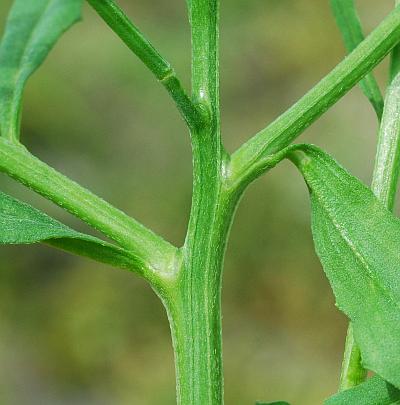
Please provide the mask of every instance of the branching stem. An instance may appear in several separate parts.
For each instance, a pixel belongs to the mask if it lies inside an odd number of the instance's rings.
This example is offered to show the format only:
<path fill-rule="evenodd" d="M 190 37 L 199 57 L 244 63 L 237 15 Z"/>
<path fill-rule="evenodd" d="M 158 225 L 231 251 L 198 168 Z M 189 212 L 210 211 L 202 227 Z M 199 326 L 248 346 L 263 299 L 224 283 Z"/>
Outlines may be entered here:
<path fill-rule="evenodd" d="M 0 170 L 67 210 L 118 243 L 145 269 L 150 269 L 154 277 L 147 277 L 166 307 L 170 323 L 174 348 L 177 379 L 178 405 L 223 405 L 223 394 L 221 304 L 221 293 L 223 261 L 230 227 L 241 194 L 250 182 L 277 163 L 284 155 L 283 149 L 378 64 L 400 41 L 400 7 L 398 7 L 343 61 L 292 107 L 241 147 L 230 157 L 223 148 L 220 131 L 219 85 L 219 0 L 187 0 L 192 38 L 192 96 L 187 95 L 171 66 L 128 18 L 113 0 L 87 0 L 111 28 L 151 71 L 167 90 L 175 102 L 190 130 L 193 154 L 193 197 L 189 223 L 184 245 L 179 250 L 124 213 L 50 167 L 32 155 L 21 145 L 0 138 Z M 399 152 L 400 80 L 397 75 L 389 89 L 382 122 L 373 187 L 379 198 L 392 208 L 398 174 Z M 355 357 L 349 357 L 345 380 L 363 378 L 353 366 Z M 130 265 L 130 257 L 121 257 L 118 263 L 121 267 Z M 398 71 L 398 58 L 393 58 L 392 73 Z M 75 246 L 57 244 L 70 251 L 77 250 Z M 103 257 L 103 261 L 115 263 L 115 257 Z M 351 356 L 357 346 L 349 347 Z"/>
<path fill-rule="evenodd" d="M 364 41 L 311 90 L 289 109 L 266 128 L 257 134 L 242 146 L 233 154 L 231 163 L 232 183 L 239 185 L 244 182 L 249 183 L 265 171 L 265 160 L 270 155 L 286 147 L 331 106 L 343 96 L 390 52 L 400 40 L 400 7 L 396 7 Z"/>
<path fill-rule="evenodd" d="M 364 39 L 361 23 L 359 18 L 354 0 L 331 0 L 331 6 L 338 26 L 341 32 L 346 49 L 349 53 L 355 49 Z M 384 103 L 378 84 L 372 72 L 370 72 L 360 82 L 360 86 L 362 90 L 371 103 L 376 113 L 379 120 L 381 120 Z"/>
<path fill-rule="evenodd" d="M 156 77 L 166 89 L 176 103 L 177 107 L 190 129 L 194 130 L 204 125 L 205 118 L 203 111 L 194 104 L 183 88 L 174 70 L 169 63 L 160 54 L 150 42 L 130 20 L 119 6 L 112 0 L 88 0 L 89 3 L 110 27 L 149 69 Z"/>
<path fill-rule="evenodd" d="M 124 213 L 47 165 L 32 155 L 22 146 L 0 138 L 0 170 L 73 214 L 118 243 L 122 247 L 131 252 L 156 272 L 163 274 L 167 277 L 169 273 L 173 274 L 177 249 L 164 240 Z"/>
<path fill-rule="evenodd" d="M 192 92 L 194 101 L 208 111 L 208 123 L 200 130 L 192 131 L 193 169 L 193 192 L 191 213 L 185 243 L 182 249 L 182 266 L 179 276 L 179 282 L 171 292 L 165 303 L 169 316 L 174 346 L 177 380 L 177 390 L 178 404 L 183 405 L 196 404 L 219 405 L 223 404 L 223 391 L 221 319 L 221 279 L 226 242 L 237 199 L 224 188 L 224 168 L 226 161 L 226 155 L 222 147 L 219 120 L 218 25 L 218 0 L 190 0 L 188 6 L 192 36 Z"/>

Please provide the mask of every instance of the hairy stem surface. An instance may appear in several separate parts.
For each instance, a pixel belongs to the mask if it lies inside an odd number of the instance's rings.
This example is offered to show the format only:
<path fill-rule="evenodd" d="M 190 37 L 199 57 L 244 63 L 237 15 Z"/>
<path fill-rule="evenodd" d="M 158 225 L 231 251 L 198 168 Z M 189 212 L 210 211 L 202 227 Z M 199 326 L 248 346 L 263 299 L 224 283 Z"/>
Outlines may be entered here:
<path fill-rule="evenodd" d="M 191 132 L 193 156 L 193 189 L 192 206 L 186 239 L 182 251 L 182 266 L 177 282 L 165 303 L 169 316 L 175 354 L 178 404 L 183 405 L 199 404 L 218 405 L 223 404 L 223 387 L 221 325 L 221 278 L 226 242 L 237 199 L 225 189 L 225 171 L 227 156 L 221 144 L 219 100 L 218 45 L 218 36 L 219 2 L 215 0 L 192 0 L 187 2 L 192 33 L 192 89 L 194 102 L 208 112 L 207 122 L 201 128 Z"/>

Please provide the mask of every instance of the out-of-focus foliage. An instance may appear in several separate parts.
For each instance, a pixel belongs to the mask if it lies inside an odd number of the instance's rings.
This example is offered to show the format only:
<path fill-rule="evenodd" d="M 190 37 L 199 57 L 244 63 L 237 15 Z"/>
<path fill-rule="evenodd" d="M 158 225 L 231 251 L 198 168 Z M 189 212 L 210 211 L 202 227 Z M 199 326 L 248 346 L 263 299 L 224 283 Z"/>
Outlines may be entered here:
<path fill-rule="evenodd" d="M 157 299 L 143 281 L 131 274 L 43 247 L 2 247 L 0 248 L 0 403 L 11 404 L 173 404 L 175 392 L 172 352 L 166 316 Z M 35 154 L 178 244 L 182 243 L 190 205 L 191 159 L 189 142 L 185 127 L 164 90 L 96 15 L 86 5 L 83 21 L 66 34 L 53 51 L 45 65 L 33 76 L 27 88 L 22 131 L 23 141 Z M 227 253 L 223 295 L 225 380 L 226 404 L 254 403 L 256 398 L 282 399 L 298 404 L 318 404 L 336 390 L 347 320 L 339 313 L 312 246 L 308 197 L 304 183 L 290 164 L 283 163 L 251 187 L 238 211 Z M 300 97 L 346 54 L 326 0 L 232 0 L 221 4 L 221 59 L 222 130 L 228 150 L 233 149 Z M 376 124 L 373 110 L 357 87 L 301 138 L 323 146 L 356 176 L 369 183 L 373 165 Z M 189 78 L 190 42 L 184 0 L 120 1 L 121 5 L 175 67 L 187 87 Z M 76 229 L 87 231 L 85 225 L 1 175 L 1 190 L 26 200 Z M 366 33 L 392 8 L 392 0 L 358 2 Z M 0 1 L 1 28 L 11 0 Z M 381 85 L 386 81 L 384 66 L 376 73 Z"/>
<path fill-rule="evenodd" d="M 16 0 L 7 18 L 7 25 L 0 49 L 0 125 L 1 135 L 9 139 L 18 138 L 22 95 L 27 79 L 43 62 L 47 55 L 63 32 L 80 19 L 80 12 L 82 4 L 82 0 L 70 0 L 68 3 L 57 1 L 50 4 L 46 1 L 41 0 L 27 3 L 22 0 Z"/>

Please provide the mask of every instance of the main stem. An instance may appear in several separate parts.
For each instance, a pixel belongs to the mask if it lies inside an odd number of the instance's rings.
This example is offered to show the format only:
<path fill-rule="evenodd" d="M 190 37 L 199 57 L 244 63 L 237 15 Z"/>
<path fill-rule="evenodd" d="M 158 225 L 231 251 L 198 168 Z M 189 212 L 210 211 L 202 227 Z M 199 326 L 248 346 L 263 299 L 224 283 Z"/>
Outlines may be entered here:
<path fill-rule="evenodd" d="M 199 200 L 198 211 L 195 220 L 191 222 L 187 239 L 183 251 L 183 258 L 180 278 L 177 282 L 172 299 L 173 304 L 168 311 L 171 326 L 175 355 L 177 382 L 177 392 L 178 404 L 183 405 L 199 404 L 212 405 L 221 405 L 223 401 L 223 389 L 221 309 L 221 279 L 224 253 L 231 220 L 236 203 L 224 190 L 223 186 L 219 186 L 212 190 L 207 191 L 203 189 L 205 199 Z"/>
<path fill-rule="evenodd" d="M 182 256 L 181 266 L 177 279 L 164 300 L 170 321 L 175 355 L 178 405 L 221 405 L 223 401 L 223 386 L 221 326 L 221 278 L 225 248 L 231 222 L 238 198 L 230 193 L 225 186 L 225 173 L 229 158 L 222 146 L 220 134 L 218 28 L 218 0 L 187 0 L 192 31 L 192 98 L 194 103 L 204 111 L 208 119 L 191 132 L 193 155 L 193 198 L 189 224 L 184 246 L 181 250 Z"/>

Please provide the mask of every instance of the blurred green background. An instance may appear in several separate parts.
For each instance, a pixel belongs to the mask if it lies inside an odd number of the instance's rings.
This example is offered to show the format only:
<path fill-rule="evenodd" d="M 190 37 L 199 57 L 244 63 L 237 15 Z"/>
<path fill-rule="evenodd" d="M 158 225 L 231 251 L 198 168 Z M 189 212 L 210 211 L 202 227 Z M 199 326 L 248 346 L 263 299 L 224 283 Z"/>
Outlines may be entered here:
<path fill-rule="evenodd" d="M 161 304 L 145 282 L 131 274 L 38 245 L 0 247 L 0 403 L 13 405 L 104 404 L 174 404 L 174 367 L 167 320 Z M 63 37 L 45 64 L 30 81 L 26 92 L 23 120 L 23 142 L 38 156 L 177 244 L 183 241 L 191 200 L 191 159 L 188 132 L 164 90 L 86 4 L 84 19 Z M 308 194 L 302 179 L 290 164 L 285 162 L 250 187 L 238 210 L 227 252 L 223 296 L 225 386 L 226 404 L 254 404 L 256 399 L 290 401 L 295 405 L 316 405 L 336 390 L 347 321 L 335 308 L 333 296 L 313 250 L 310 228 Z M 221 0 L 221 83 L 222 127 L 225 144 L 230 152 L 293 103 L 344 57 L 344 50 L 326 0 Z M 357 87 L 300 137 L 325 148 L 353 173 L 366 182 L 370 182 L 377 126 L 373 111 Z M 175 67 L 188 89 L 189 85 L 190 43 L 184 0 L 121 1 L 121 5 Z M 32 204 L 76 228 L 86 230 L 86 225 L 2 175 L 1 189 Z M 369 32 L 391 9 L 393 1 L 358 1 L 365 31 Z M 12 0 L 0 0 L 0 29 Z M 387 60 L 376 71 L 382 87 L 386 81 Z"/>

